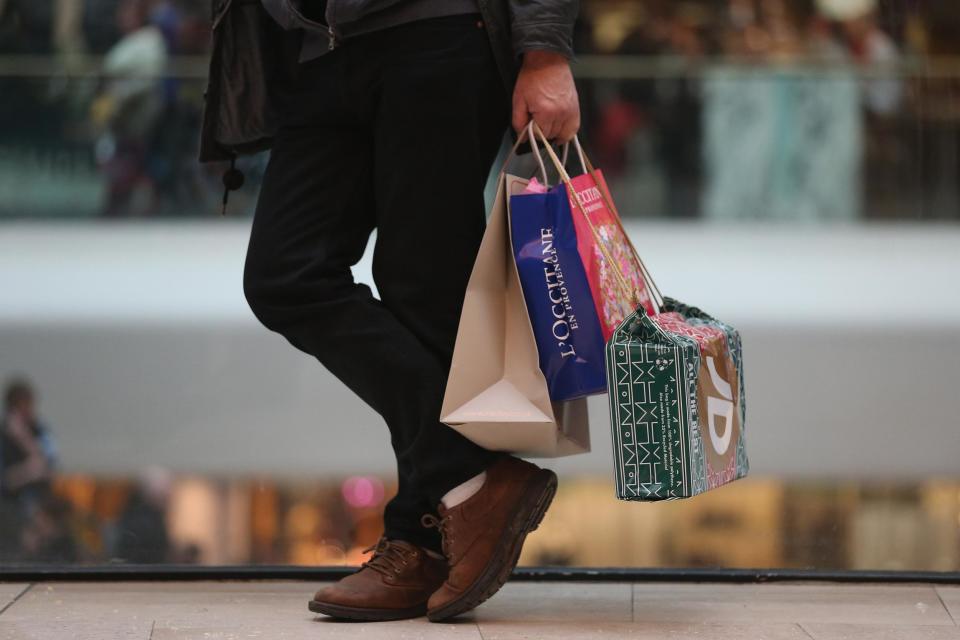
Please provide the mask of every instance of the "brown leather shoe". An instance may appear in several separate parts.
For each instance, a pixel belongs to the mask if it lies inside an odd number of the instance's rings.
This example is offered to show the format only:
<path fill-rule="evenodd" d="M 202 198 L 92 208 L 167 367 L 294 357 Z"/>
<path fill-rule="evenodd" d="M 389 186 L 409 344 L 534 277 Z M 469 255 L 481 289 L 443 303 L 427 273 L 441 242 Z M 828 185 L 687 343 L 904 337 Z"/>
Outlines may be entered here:
<path fill-rule="evenodd" d="M 472 609 L 496 593 L 509 577 L 518 560 L 526 535 L 538 527 L 556 492 L 557 478 L 553 472 L 511 456 L 504 456 L 487 469 L 486 482 L 478 492 L 464 502 L 450 509 L 438 506 L 440 518 L 430 515 L 423 517 L 424 526 L 438 526 L 443 538 L 443 548 L 449 564 L 448 580 L 429 598 L 427 616 L 430 621 L 442 621 Z"/>
<path fill-rule="evenodd" d="M 373 621 L 383 621 L 419 617 L 426 613 L 428 598 L 443 582 L 447 574 L 445 559 L 431 557 L 421 548 L 406 542 L 382 538 L 375 546 L 368 549 L 374 551 L 372 558 L 363 564 L 359 571 L 318 591 L 308 606 L 311 611 L 342 619 Z"/>

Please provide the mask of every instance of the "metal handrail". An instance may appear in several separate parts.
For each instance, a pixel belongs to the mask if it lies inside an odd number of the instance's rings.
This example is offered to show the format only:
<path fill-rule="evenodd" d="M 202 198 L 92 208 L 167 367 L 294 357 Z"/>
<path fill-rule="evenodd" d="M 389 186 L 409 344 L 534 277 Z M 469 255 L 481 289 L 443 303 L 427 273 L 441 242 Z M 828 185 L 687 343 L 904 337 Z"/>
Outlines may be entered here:
<path fill-rule="evenodd" d="M 573 66 L 575 75 L 582 79 L 605 79 L 638 80 L 703 76 L 718 69 L 746 71 L 773 71 L 814 74 L 828 74 L 842 73 L 864 78 L 906 78 L 951 79 L 960 78 L 960 57 L 938 57 L 934 58 L 906 57 L 894 63 L 864 64 L 811 57 L 788 60 L 762 60 L 754 58 L 730 56 L 695 58 L 679 56 L 599 55 L 584 55 L 577 58 Z M 69 58 L 52 55 L 0 55 L 0 78 L 43 78 L 50 77 L 97 78 L 103 75 L 103 56 L 82 55 Z M 157 76 L 202 80 L 208 76 L 208 56 L 174 56 L 169 59 L 165 70 Z"/>
<path fill-rule="evenodd" d="M 518 567 L 513 571 L 512 579 L 522 581 L 549 582 L 679 582 L 744 584 L 783 582 L 885 583 L 916 583 L 960 585 L 960 572 L 952 571 L 803 569 L 791 568 L 658 568 L 541 566 L 537 567 Z M 93 581 L 171 581 L 242 580 L 292 580 L 319 581 L 340 579 L 355 571 L 357 567 L 339 566 L 262 565 L 183 565 L 171 564 L 33 565 L 0 564 L 0 582 Z"/>

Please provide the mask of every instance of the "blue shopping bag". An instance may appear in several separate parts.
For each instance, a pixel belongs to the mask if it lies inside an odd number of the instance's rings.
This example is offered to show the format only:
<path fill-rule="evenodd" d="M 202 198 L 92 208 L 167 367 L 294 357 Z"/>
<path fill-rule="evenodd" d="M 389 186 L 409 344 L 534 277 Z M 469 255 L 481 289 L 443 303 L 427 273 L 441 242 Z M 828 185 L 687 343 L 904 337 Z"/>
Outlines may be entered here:
<path fill-rule="evenodd" d="M 562 183 L 544 193 L 522 193 L 510 196 L 509 218 L 512 249 L 538 349 L 540 367 L 545 376 L 551 401 L 561 401 L 606 392 L 606 379 L 604 355 L 605 344 L 585 270 L 578 251 L 577 237 L 566 188 Z"/>

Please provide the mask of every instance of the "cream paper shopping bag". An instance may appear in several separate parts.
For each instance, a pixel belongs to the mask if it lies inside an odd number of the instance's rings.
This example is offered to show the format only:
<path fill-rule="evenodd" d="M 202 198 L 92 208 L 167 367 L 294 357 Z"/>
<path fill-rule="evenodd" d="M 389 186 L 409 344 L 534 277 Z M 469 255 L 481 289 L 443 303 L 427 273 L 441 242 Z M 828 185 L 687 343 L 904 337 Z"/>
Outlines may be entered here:
<path fill-rule="evenodd" d="M 538 457 L 560 457 L 589 451 L 589 433 L 585 398 L 559 403 L 551 403 L 545 379 L 540 369 L 537 349 L 510 244 L 508 218 L 509 184 L 520 190 L 527 181 L 501 173 L 487 228 L 468 284 L 440 420 L 485 448 Z"/>

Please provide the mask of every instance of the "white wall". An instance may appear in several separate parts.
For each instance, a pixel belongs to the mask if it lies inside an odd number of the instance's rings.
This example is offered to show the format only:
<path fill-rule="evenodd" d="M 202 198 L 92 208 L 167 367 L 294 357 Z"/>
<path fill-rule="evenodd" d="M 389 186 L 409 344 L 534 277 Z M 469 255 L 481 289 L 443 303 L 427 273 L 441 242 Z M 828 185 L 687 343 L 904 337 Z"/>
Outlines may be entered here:
<path fill-rule="evenodd" d="M 297 475 L 393 470 L 384 425 L 318 364 L 257 325 L 243 300 L 240 282 L 248 222 L 219 220 L 200 223 L 146 223 L 7 225 L 0 227 L 0 376 L 24 371 L 39 384 L 43 412 L 56 432 L 65 470 L 125 474 L 151 462 L 184 471 Z M 960 378 L 960 228 L 939 226 L 771 227 L 721 227 L 693 224 L 633 224 L 630 231 L 666 294 L 694 303 L 739 327 L 744 336 L 748 401 L 748 448 L 755 473 L 809 476 L 907 477 L 960 472 L 960 420 L 957 399 Z M 609 439 L 604 398 L 592 402 L 594 452 L 555 463 L 560 471 L 608 473 Z M 358 278 L 369 280 L 369 258 L 357 267 Z"/>

